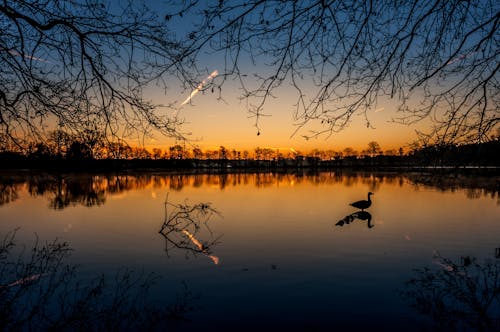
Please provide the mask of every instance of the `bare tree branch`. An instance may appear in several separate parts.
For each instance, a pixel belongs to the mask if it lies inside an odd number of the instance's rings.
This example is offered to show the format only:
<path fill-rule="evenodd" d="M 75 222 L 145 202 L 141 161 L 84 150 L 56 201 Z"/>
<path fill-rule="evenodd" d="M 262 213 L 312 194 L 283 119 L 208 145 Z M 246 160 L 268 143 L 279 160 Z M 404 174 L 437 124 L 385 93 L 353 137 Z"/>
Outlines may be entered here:
<path fill-rule="evenodd" d="M 269 98 L 281 86 L 291 85 L 298 94 L 293 114 L 297 128 L 294 134 L 314 127 L 306 136 L 330 135 L 345 128 L 356 114 L 363 115 L 369 127 L 371 112 L 380 100 L 389 98 L 398 99 L 400 115 L 395 121 L 409 124 L 431 116 L 435 125 L 427 134 L 435 142 L 486 141 L 489 132 L 498 126 L 499 94 L 498 72 L 500 35 L 498 27 L 500 18 L 500 4 L 491 0 L 456 1 L 424 0 L 407 2 L 394 0 L 361 2 L 355 1 L 297 1 L 256 0 L 243 2 L 224 1 L 190 6 L 188 12 L 199 17 L 201 22 L 189 35 L 192 41 L 188 53 L 196 58 L 205 52 L 223 55 L 226 64 L 219 87 L 235 78 L 240 82 L 243 98 L 248 101 L 250 116 L 255 117 L 257 130 Z M 253 74 L 242 71 L 248 58 L 255 66 L 249 69 Z"/>
<path fill-rule="evenodd" d="M 0 24 L 2 31 L 0 39 L 0 131 L 18 143 L 27 138 L 43 138 L 45 128 L 63 127 L 67 130 L 78 133 L 92 124 L 92 128 L 100 128 L 105 136 L 123 136 L 130 132 L 148 133 L 154 130 L 166 135 L 182 139 L 184 135 L 180 130 L 181 120 L 173 116 L 168 116 L 158 111 L 157 106 L 143 96 L 144 89 L 154 82 L 166 83 L 165 77 L 181 77 L 183 82 L 194 81 L 182 63 L 184 48 L 174 37 L 165 20 L 137 2 L 108 3 L 90 0 L 78 1 L 27 0 L 23 1 L 1 1 L 0 6 Z"/>

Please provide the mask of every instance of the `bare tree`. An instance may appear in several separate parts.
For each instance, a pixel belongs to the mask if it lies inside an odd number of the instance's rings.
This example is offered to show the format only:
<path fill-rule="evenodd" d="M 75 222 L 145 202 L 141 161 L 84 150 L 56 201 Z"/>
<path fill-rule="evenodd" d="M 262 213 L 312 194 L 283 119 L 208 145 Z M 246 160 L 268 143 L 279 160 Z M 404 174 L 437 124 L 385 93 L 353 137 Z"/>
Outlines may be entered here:
<path fill-rule="evenodd" d="M 238 81 L 243 91 L 242 98 L 247 99 L 251 116 L 255 117 L 257 132 L 268 100 L 279 87 L 290 84 L 298 92 L 293 114 L 298 131 L 311 128 L 304 136 L 330 135 L 345 128 L 356 114 L 363 115 L 367 126 L 371 126 L 371 115 L 386 99 L 397 99 L 399 114 L 393 121 L 412 124 L 425 118 L 433 118 L 433 126 L 420 137 L 436 142 L 484 141 L 500 122 L 499 109 L 500 3 L 494 0 L 449 1 L 437 0 L 404 1 L 394 0 L 368 1 L 334 1 L 330 0 L 298 1 L 263 0 L 202 2 L 181 0 L 187 9 L 178 15 L 199 15 L 199 24 L 185 36 L 192 42 L 188 54 L 196 58 L 210 51 L 223 57 L 225 66 L 214 83 L 221 89 L 225 82 Z M 256 72 L 254 67 L 248 69 L 247 60 L 265 68 Z"/>
<path fill-rule="evenodd" d="M 159 18 L 153 11 L 135 1 L 110 2 L 95 0 L 69 1 L 41 0 L 0 1 L 0 132 L 3 144 L 15 142 L 19 144 L 26 138 L 43 139 L 46 127 L 62 128 L 70 132 L 78 133 L 89 125 L 102 131 L 104 137 L 116 136 L 125 137 L 131 133 L 146 133 L 155 130 L 167 135 L 182 138 L 179 126 L 182 121 L 174 116 L 168 116 L 157 111 L 157 106 L 143 97 L 143 90 L 153 82 L 166 89 L 167 80 L 178 76 L 183 83 L 192 81 L 181 63 L 184 50 L 180 42 L 176 41 L 163 16 Z"/>
<path fill-rule="evenodd" d="M 370 156 L 373 157 L 380 153 L 382 150 L 378 142 L 374 141 L 371 141 L 368 143 L 368 147 L 367 151 Z"/>

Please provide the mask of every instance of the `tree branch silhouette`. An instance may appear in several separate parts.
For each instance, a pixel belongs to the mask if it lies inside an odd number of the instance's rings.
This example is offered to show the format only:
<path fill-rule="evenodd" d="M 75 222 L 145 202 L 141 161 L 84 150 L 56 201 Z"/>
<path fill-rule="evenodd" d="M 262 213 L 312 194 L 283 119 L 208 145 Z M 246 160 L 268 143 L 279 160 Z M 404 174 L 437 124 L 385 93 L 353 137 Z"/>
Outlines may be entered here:
<path fill-rule="evenodd" d="M 224 58 L 225 68 L 219 72 L 223 80 L 218 83 L 220 89 L 227 81 L 232 85 L 235 78 L 242 90 L 241 98 L 247 100 L 249 115 L 254 117 L 257 132 L 268 101 L 280 87 L 291 85 L 297 93 L 293 114 L 297 127 L 293 135 L 306 130 L 305 137 L 328 136 L 347 127 L 356 115 L 362 115 L 367 126 L 371 126 L 371 113 L 379 103 L 396 98 L 398 114 L 392 121 L 409 124 L 429 118 L 435 121 L 424 134 L 436 143 L 463 142 L 483 142 L 499 123 L 499 33 L 500 7 L 496 1 L 389 1 L 343 2 L 320 0 L 310 2 L 262 0 L 241 2 L 218 1 L 207 5 L 187 1 L 183 2 L 193 15 L 199 15 L 201 23 L 189 33 L 192 40 L 190 53 L 196 58 L 209 51 Z M 250 75 L 255 68 L 246 66 L 247 59 L 257 66 L 263 65 L 264 69 Z"/>
<path fill-rule="evenodd" d="M 2 31 L 0 38 L 0 131 L 4 140 L 20 144 L 26 139 L 43 138 L 45 128 L 58 126 L 74 133 L 79 133 L 90 125 L 92 129 L 98 128 L 105 137 L 115 136 L 126 137 L 132 133 L 148 133 L 154 130 L 166 135 L 182 139 L 184 135 L 179 128 L 183 121 L 175 116 L 167 116 L 157 111 L 157 106 L 143 96 L 144 88 L 153 82 L 166 87 L 165 77 L 182 77 L 183 82 L 190 81 L 190 76 L 183 70 L 183 48 L 180 42 L 175 40 L 164 19 L 159 19 L 154 12 L 131 1 L 118 4 L 95 1 L 80 1 L 24 0 L 12 2 L 3 1 L 0 5 L 0 24 Z"/>

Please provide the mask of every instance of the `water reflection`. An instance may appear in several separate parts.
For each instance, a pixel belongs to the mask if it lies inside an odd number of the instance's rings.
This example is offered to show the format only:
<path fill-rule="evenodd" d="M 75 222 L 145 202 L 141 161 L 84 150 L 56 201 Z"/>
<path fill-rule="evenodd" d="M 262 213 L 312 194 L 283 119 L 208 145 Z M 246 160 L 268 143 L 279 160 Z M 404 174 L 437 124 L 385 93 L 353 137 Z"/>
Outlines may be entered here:
<path fill-rule="evenodd" d="M 165 215 L 164 220 L 159 232 L 165 239 L 165 250 L 168 256 L 169 251 L 175 248 L 182 250 L 188 255 L 202 254 L 210 258 L 215 265 L 219 265 L 220 259 L 212 253 L 212 248 L 219 243 L 221 236 L 216 236 L 209 226 L 209 221 L 215 216 L 220 216 L 219 212 L 212 207 L 209 203 L 201 203 L 190 205 L 186 202 L 183 204 L 175 204 L 168 201 L 168 194 L 165 204 Z"/>
<path fill-rule="evenodd" d="M 407 282 L 407 289 L 400 293 L 417 312 L 431 318 L 434 330 L 463 331 L 467 330 L 482 331 L 500 331 L 500 259 L 486 259 L 481 262 L 468 256 L 462 256 L 459 263 L 448 258 L 442 257 L 439 253 L 435 253 L 433 261 L 438 268 L 428 268 L 416 269 L 414 277 Z"/>
<path fill-rule="evenodd" d="M 229 186 L 253 185 L 258 188 L 289 186 L 306 183 L 315 186 L 337 184 L 348 187 L 360 184 L 365 184 L 369 190 L 375 192 L 385 183 L 401 187 L 407 183 L 414 185 L 416 189 L 429 187 L 444 191 L 455 191 L 459 189 L 467 189 L 466 194 L 468 198 L 473 199 L 485 196 L 498 199 L 500 190 L 498 177 L 451 175 L 446 176 L 418 173 L 380 173 L 333 171 L 327 172 L 259 173 L 190 174 L 154 173 L 150 172 L 123 174 L 46 174 L 20 173 L 16 174 L 0 173 L 0 206 L 16 201 L 19 197 L 19 192 L 25 190 L 32 196 L 42 196 L 48 199 L 50 209 L 63 209 L 74 205 L 95 206 L 105 204 L 107 196 L 121 193 L 127 191 L 148 188 L 167 188 L 171 191 L 181 191 L 187 187 L 196 188 L 205 186 L 218 188 L 222 191 Z"/>
<path fill-rule="evenodd" d="M 0 206 L 13 202 L 18 199 L 18 193 L 16 185 L 14 183 L 6 182 L 4 183 L 0 183 Z"/>
<path fill-rule="evenodd" d="M 364 221 L 367 221 L 367 226 L 368 228 L 372 228 L 375 226 L 371 224 L 372 216 L 369 212 L 365 211 L 358 211 L 346 216 L 342 219 L 337 222 L 335 226 L 341 226 L 341 227 L 352 222 L 357 219 Z"/>
<path fill-rule="evenodd" d="M 174 298 L 165 301 L 159 305 L 155 302 L 152 295 L 153 288 L 159 277 L 153 274 L 139 274 L 123 269 L 115 273 L 100 273 L 93 277 L 83 277 L 80 267 L 70 263 L 70 255 L 73 250 L 68 243 L 56 240 L 42 244 L 37 241 L 27 250 L 25 244 L 19 245 L 15 239 L 16 231 L 0 235 L 0 314 L 2 331 L 135 331 L 143 330 L 152 331 L 170 330 L 180 320 L 185 320 L 194 309 L 193 304 L 196 300 L 184 282 L 182 292 Z"/>

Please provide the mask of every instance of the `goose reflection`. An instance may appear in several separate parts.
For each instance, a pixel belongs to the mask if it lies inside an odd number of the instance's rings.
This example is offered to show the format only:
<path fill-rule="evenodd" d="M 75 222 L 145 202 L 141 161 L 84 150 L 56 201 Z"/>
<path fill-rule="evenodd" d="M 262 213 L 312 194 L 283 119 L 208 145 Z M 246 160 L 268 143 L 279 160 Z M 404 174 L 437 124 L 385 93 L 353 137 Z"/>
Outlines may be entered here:
<path fill-rule="evenodd" d="M 335 226 L 344 226 L 345 224 L 349 224 L 355 220 L 358 219 L 363 221 L 367 221 L 367 226 L 368 228 L 372 228 L 375 226 L 371 224 L 372 216 L 369 212 L 365 211 L 358 211 L 346 216 L 342 219 L 337 222 Z"/>

